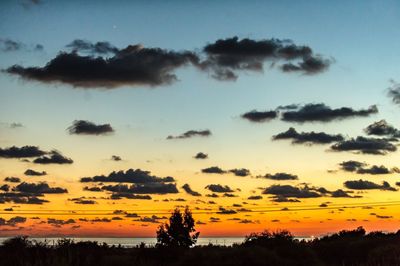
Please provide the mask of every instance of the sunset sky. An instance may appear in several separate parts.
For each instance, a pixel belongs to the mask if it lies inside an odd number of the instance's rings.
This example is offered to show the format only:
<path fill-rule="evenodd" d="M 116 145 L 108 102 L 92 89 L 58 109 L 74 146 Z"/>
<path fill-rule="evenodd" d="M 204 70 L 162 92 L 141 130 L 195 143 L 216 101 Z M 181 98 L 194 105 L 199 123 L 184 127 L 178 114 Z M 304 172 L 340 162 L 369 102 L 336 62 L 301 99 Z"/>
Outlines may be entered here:
<path fill-rule="evenodd" d="M 3 0 L 0 7 L 0 236 L 27 235 L 40 236 L 154 236 L 156 229 L 175 207 L 190 207 L 202 236 L 241 236 L 266 229 L 287 229 L 299 236 L 320 235 L 363 225 L 367 230 L 398 230 L 400 216 L 400 155 L 398 148 L 400 133 L 400 72 L 398 66 L 400 55 L 400 3 L 396 1 L 224 1 L 112 1 Z"/>

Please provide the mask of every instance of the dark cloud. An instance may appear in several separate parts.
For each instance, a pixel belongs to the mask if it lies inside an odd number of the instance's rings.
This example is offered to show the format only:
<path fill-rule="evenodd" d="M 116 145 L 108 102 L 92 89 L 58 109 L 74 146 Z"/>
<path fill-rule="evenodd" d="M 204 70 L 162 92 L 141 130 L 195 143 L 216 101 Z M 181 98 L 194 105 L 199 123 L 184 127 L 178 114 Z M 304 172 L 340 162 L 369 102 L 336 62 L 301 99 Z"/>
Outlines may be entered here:
<path fill-rule="evenodd" d="M 143 183 L 141 184 L 135 184 L 130 186 L 126 185 L 119 184 L 115 185 L 110 185 L 104 186 L 103 185 L 102 190 L 119 193 L 143 194 L 162 194 L 177 193 L 179 192 L 176 186 L 176 184 L 168 183 L 169 184 L 163 183 Z"/>
<path fill-rule="evenodd" d="M 306 122 L 330 122 L 330 121 L 356 117 L 366 117 L 378 113 L 378 109 L 375 105 L 371 106 L 367 109 L 354 110 L 354 109 L 348 107 L 344 107 L 333 109 L 320 102 L 319 104 L 309 104 L 302 106 L 298 106 L 297 110 L 286 111 L 282 113 L 282 121 L 303 123 Z"/>
<path fill-rule="evenodd" d="M 49 201 L 39 198 L 39 197 L 43 195 L 34 195 L 31 193 L 8 192 L 7 192 L 3 193 L 0 193 L 0 204 L 3 203 L 27 204 L 42 204 L 47 202 Z"/>
<path fill-rule="evenodd" d="M 392 81 L 392 85 L 388 90 L 387 94 L 390 99 L 391 97 L 392 102 L 395 104 L 400 105 L 400 84 L 393 82 Z"/>
<path fill-rule="evenodd" d="M 1 147 L 0 150 L 0 157 L 5 158 L 25 158 L 36 157 L 41 156 L 47 154 L 47 152 L 40 150 L 39 147 L 35 146 L 27 146 L 19 147 L 21 148 L 14 146 L 11 147 L 2 149 Z"/>
<path fill-rule="evenodd" d="M 235 214 L 238 212 L 236 211 L 231 209 L 227 209 L 222 207 L 219 207 L 219 210 L 216 212 L 219 214 Z"/>
<path fill-rule="evenodd" d="M 208 154 L 206 154 L 202 152 L 198 152 L 194 157 L 196 159 L 207 159 L 208 158 Z"/>
<path fill-rule="evenodd" d="M 165 177 L 159 177 L 151 175 L 151 171 L 144 171 L 140 169 L 130 169 L 125 172 L 123 171 L 114 172 L 116 171 L 111 172 L 108 176 L 103 175 L 90 177 L 85 177 L 81 178 L 80 182 L 106 182 L 129 183 L 139 183 L 137 184 L 144 183 L 161 183 L 174 182 L 175 180 L 174 178 L 169 176 Z"/>
<path fill-rule="evenodd" d="M 95 54 L 105 54 L 114 53 L 112 54 L 118 53 L 119 49 L 107 42 L 98 42 L 94 43 L 84 40 L 80 39 L 76 39 L 66 46 L 67 47 L 71 49 L 75 52 L 81 52 Z"/>
<path fill-rule="evenodd" d="M 246 199 L 251 200 L 259 200 L 263 199 L 263 197 L 259 195 L 252 195 L 254 196 L 250 196 Z"/>
<path fill-rule="evenodd" d="M 121 157 L 116 155 L 112 155 L 111 158 L 112 161 L 120 161 L 123 159 Z"/>
<path fill-rule="evenodd" d="M 285 173 L 276 173 L 274 174 L 267 174 L 264 176 L 262 177 L 265 178 L 275 180 L 297 180 L 298 178 L 298 176 L 296 175 Z"/>
<path fill-rule="evenodd" d="M 16 177 L 6 177 L 4 180 L 4 181 L 14 183 L 19 183 L 21 182 L 20 178 Z"/>
<path fill-rule="evenodd" d="M 9 39 L 0 39 L 0 50 L 4 52 L 17 51 L 23 48 L 23 44 L 19 42 Z"/>
<path fill-rule="evenodd" d="M 66 189 L 59 187 L 50 187 L 47 183 L 43 182 L 37 183 L 28 183 L 24 182 L 22 183 L 21 183 L 15 187 L 15 191 L 17 191 L 25 193 L 38 194 L 38 195 L 43 194 L 57 194 L 68 193 L 67 189 Z"/>
<path fill-rule="evenodd" d="M 323 132 L 303 132 L 299 133 L 292 127 L 290 127 L 286 132 L 280 133 L 272 137 L 273 140 L 291 139 L 292 140 L 292 144 L 328 144 L 330 143 L 344 140 L 343 136 L 339 134 L 335 135 L 328 134 Z"/>
<path fill-rule="evenodd" d="M 10 190 L 10 186 L 8 184 L 4 184 L 0 186 L 0 190 L 3 191 L 8 192 Z"/>
<path fill-rule="evenodd" d="M 82 189 L 85 191 L 97 192 L 101 192 L 103 190 L 99 187 L 90 187 L 86 186 Z"/>
<path fill-rule="evenodd" d="M 97 202 L 91 199 L 88 199 L 84 197 L 78 197 L 80 198 L 76 198 L 68 199 L 71 201 L 77 204 L 88 205 L 97 204 Z"/>
<path fill-rule="evenodd" d="M 311 74 L 321 72 L 327 69 L 332 61 L 314 55 L 311 48 L 307 46 L 300 46 L 295 44 L 289 40 L 269 39 L 259 40 L 254 40 L 246 38 L 241 40 L 237 37 L 231 37 L 233 38 L 221 39 L 205 46 L 203 50 L 208 57 L 198 65 L 202 70 L 211 71 L 213 78 L 220 80 L 237 80 L 239 71 L 251 71 L 262 72 L 264 63 L 268 61 L 272 63 L 279 61 L 289 62 L 296 61 L 292 68 L 297 67 L 296 71 L 301 71 L 304 73 Z M 286 72 L 284 67 L 281 69 Z"/>
<path fill-rule="evenodd" d="M 390 174 L 395 172 L 399 172 L 400 170 L 397 168 L 390 169 L 382 165 L 381 166 L 373 165 L 371 167 L 367 167 L 367 164 L 362 162 L 354 161 L 350 160 L 352 161 L 345 161 L 339 164 L 341 165 L 342 170 L 350 172 L 355 172 L 358 174 L 369 174 L 373 175 L 386 174 Z"/>
<path fill-rule="evenodd" d="M 344 182 L 344 186 L 349 189 L 358 190 L 369 190 L 376 189 L 393 191 L 397 191 L 398 190 L 392 187 L 391 187 L 389 183 L 385 181 L 382 184 L 382 185 L 369 181 L 360 179 L 361 180 L 353 180 Z"/>
<path fill-rule="evenodd" d="M 129 199 L 146 200 L 150 200 L 152 199 L 151 196 L 147 195 L 138 195 L 130 193 L 122 192 L 121 192 L 112 193 L 112 194 L 110 198 L 114 200 L 118 200 L 124 198 Z"/>
<path fill-rule="evenodd" d="M 251 175 L 250 174 L 250 170 L 243 168 L 239 168 L 241 169 L 232 169 L 228 171 L 232 173 L 236 176 L 240 176 L 243 177 Z"/>
<path fill-rule="evenodd" d="M 338 165 L 340 165 L 342 170 L 350 172 L 353 172 L 362 167 L 366 165 L 367 164 L 360 162 L 351 160 L 349 161 L 343 161 L 343 162 Z"/>
<path fill-rule="evenodd" d="M 233 192 L 233 191 L 229 186 L 225 185 L 225 186 L 218 184 L 209 184 L 211 185 L 207 185 L 205 188 L 213 192 L 218 193 L 222 193 Z"/>
<path fill-rule="evenodd" d="M 89 121 L 81 120 L 75 120 L 72 125 L 68 128 L 68 130 L 70 134 L 86 135 L 107 135 L 114 132 L 114 129 L 110 126 L 112 125 L 108 124 L 97 125 Z"/>
<path fill-rule="evenodd" d="M 359 152 L 365 154 L 384 155 L 388 152 L 393 152 L 397 150 L 397 147 L 393 144 L 388 139 L 382 138 L 370 138 L 359 136 L 357 138 L 353 138 L 339 142 L 331 146 L 331 149 L 335 151 L 352 151 Z"/>
<path fill-rule="evenodd" d="M 343 189 L 339 189 L 337 190 L 332 192 L 331 195 L 332 197 L 337 198 L 351 198 L 352 196 L 348 194 L 348 192 L 341 190 Z M 359 197 L 358 195 L 357 197 Z"/>
<path fill-rule="evenodd" d="M 185 192 L 193 196 L 200 196 L 202 195 L 198 192 L 192 190 L 189 184 L 185 184 L 182 186 L 182 190 L 183 188 Z"/>
<path fill-rule="evenodd" d="M 278 116 L 278 112 L 274 111 L 259 111 L 253 110 L 251 111 L 243 114 L 240 116 L 244 119 L 246 119 L 252 122 L 263 122 L 268 121 L 274 119 Z"/>
<path fill-rule="evenodd" d="M 223 170 L 219 167 L 217 166 L 213 166 L 211 167 L 205 168 L 201 170 L 202 173 L 213 174 L 223 174 L 227 172 Z"/>
<path fill-rule="evenodd" d="M 287 72 L 302 72 L 306 74 L 314 74 L 322 72 L 326 70 L 332 62 L 332 60 L 322 58 L 321 56 L 311 56 L 304 58 L 303 61 L 296 64 L 290 63 L 283 64 L 281 67 L 282 71 Z"/>
<path fill-rule="evenodd" d="M 41 172 L 30 169 L 27 169 L 24 173 L 25 175 L 30 176 L 43 176 L 48 174 L 44 171 Z"/>
<path fill-rule="evenodd" d="M 157 215 L 152 215 L 151 217 L 145 216 L 135 220 L 134 221 L 149 223 L 160 223 L 160 220 L 166 219 L 166 217 L 162 216 L 164 217 L 155 216 Z"/>
<path fill-rule="evenodd" d="M 73 162 L 73 160 L 64 156 L 60 153 L 57 151 L 52 151 L 50 154 L 50 156 L 44 156 L 37 158 L 34 161 L 33 159 L 33 163 L 40 164 L 72 164 Z"/>
<path fill-rule="evenodd" d="M 174 70 L 194 62 L 199 61 L 197 55 L 188 51 L 180 52 L 170 51 L 158 48 L 146 48 L 141 45 L 130 45 L 125 48 L 116 52 L 113 56 L 109 58 L 79 55 L 75 50 L 69 53 L 63 52 L 60 53 L 43 67 L 24 67 L 20 65 L 14 65 L 5 70 L 5 72 L 19 76 L 24 79 L 30 80 L 34 80 L 46 83 L 62 83 L 71 85 L 75 87 L 93 88 L 97 87 L 108 88 L 115 88 L 121 86 L 135 86 L 140 85 L 151 86 L 164 85 L 169 84 L 177 80 Z"/>
<path fill-rule="evenodd" d="M 27 219 L 27 218 L 19 216 L 16 216 L 11 218 L 8 220 L 3 219 L 5 218 L 0 218 L 0 226 L 9 226 L 14 227 L 18 225 L 18 224 L 25 223 Z"/>
<path fill-rule="evenodd" d="M 0 37 L 0 51 L 5 52 L 12 52 L 24 50 L 25 51 L 39 51 L 43 50 L 43 45 L 39 44 L 38 44 L 31 46 L 26 45 L 18 41 L 13 40 L 9 39 L 1 39 Z"/>
<path fill-rule="evenodd" d="M 306 185 L 304 185 L 301 187 L 296 187 L 289 185 L 272 185 L 272 186 L 265 188 L 262 193 L 265 194 L 269 194 L 277 196 L 281 196 L 287 198 L 315 198 L 320 197 L 322 196 L 318 189 L 319 188 L 310 187 Z"/>
<path fill-rule="evenodd" d="M 60 227 L 64 225 L 74 224 L 77 222 L 73 219 L 70 219 L 64 220 L 52 218 L 47 218 L 47 223 L 55 227 Z"/>
<path fill-rule="evenodd" d="M 171 135 L 166 138 L 168 139 L 184 139 L 191 138 L 196 136 L 207 137 L 212 135 L 210 134 L 212 134 L 210 130 L 190 130 L 182 134 L 177 136 L 173 136 Z"/>
<path fill-rule="evenodd" d="M 398 138 L 400 137 L 400 131 L 391 125 L 386 122 L 386 120 L 381 120 L 376 122 L 375 122 L 368 126 L 363 130 L 369 135 L 385 136 L 389 137 Z"/>

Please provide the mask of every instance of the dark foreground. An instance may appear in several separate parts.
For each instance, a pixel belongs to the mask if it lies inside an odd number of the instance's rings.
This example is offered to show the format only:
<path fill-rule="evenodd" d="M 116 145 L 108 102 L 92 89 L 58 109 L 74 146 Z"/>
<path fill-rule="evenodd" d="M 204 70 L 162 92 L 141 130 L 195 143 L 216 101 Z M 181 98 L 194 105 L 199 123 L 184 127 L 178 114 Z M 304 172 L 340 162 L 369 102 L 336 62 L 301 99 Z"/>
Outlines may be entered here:
<path fill-rule="evenodd" d="M 59 266 L 70 265 L 122 266 L 127 265 L 195 265 L 241 265 L 245 266 L 256 265 L 380 265 L 400 265 L 400 231 L 396 233 L 389 233 L 375 232 L 367 234 L 363 228 L 350 231 L 342 231 L 336 234 L 307 242 L 295 240 L 291 234 L 285 231 L 273 233 L 264 232 L 248 236 L 242 244 L 229 247 L 211 245 L 191 248 L 169 247 L 151 247 L 139 246 L 135 248 L 125 248 L 105 245 L 94 242 L 79 242 L 75 243 L 67 239 L 61 241 L 54 246 L 33 242 L 25 237 L 9 238 L 0 248 L 0 265 L 36 266 L 47 265 L 55 265 Z"/>

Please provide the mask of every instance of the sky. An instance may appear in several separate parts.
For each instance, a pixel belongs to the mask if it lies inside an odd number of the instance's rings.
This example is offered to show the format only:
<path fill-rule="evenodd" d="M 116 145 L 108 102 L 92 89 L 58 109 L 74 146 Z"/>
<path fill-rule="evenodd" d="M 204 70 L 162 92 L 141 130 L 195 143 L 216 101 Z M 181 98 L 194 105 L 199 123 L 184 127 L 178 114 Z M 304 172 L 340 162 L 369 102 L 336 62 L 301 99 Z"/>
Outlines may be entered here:
<path fill-rule="evenodd" d="M 164 222 L 174 208 L 190 207 L 202 236 L 241 236 L 267 229 L 286 229 L 300 236 L 321 235 L 362 226 L 369 230 L 398 231 L 400 203 L 399 153 L 397 149 L 400 134 L 398 114 L 400 110 L 400 75 L 398 68 L 400 33 L 400 4 L 396 1 L 229 1 L 96 1 L 4 0 L 0 5 L 0 236 L 26 235 L 39 236 L 110 236 L 133 237 L 154 236 L 158 226 Z"/>

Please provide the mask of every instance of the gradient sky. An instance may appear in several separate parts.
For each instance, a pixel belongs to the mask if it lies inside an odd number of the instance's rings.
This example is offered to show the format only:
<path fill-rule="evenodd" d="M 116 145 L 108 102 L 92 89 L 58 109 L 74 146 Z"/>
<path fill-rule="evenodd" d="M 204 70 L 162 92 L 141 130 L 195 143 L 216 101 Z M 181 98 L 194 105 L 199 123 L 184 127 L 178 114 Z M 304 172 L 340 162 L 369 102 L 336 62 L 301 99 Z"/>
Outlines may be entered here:
<path fill-rule="evenodd" d="M 397 171 L 379 175 L 361 174 L 340 170 L 340 162 L 352 160 L 389 168 L 399 167 L 399 151 L 383 155 L 373 155 L 348 151 L 334 152 L 329 147 L 335 143 L 321 145 L 291 144 L 290 140 L 273 141 L 272 136 L 294 127 L 299 132 L 324 132 L 328 134 L 341 134 L 347 139 L 359 136 L 380 138 L 389 136 L 367 136 L 363 129 L 382 118 L 395 127 L 399 126 L 399 107 L 388 95 L 389 88 L 398 89 L 400 48 L 400 4 L 396 1 L 228 1 L 132 1 L 5 1 L 0 3 L 0 82 L 0 148 L 37 146 L 46 151 L 55 149 L 73 160 L 73 164 L 36 164 L 16 158 L 0 158 L 0 186 L 6 183 L 3 178 L 14 176 L 28 183 L 47 182 L 50 186 L 66 188 L 68 193 L 42 196 L 50 202 L 39 205 L 10 202 L 0 203 L 0 216 L 7 221 L 16 216 L 27 218 L 24 222 L 0 224 L 0 234 L 5 236 L 24 234 L 45 236 L 54 235 L 87 236 L 154 236 L 156 228 L 163 219 L 144 219 L 153 215 L 163 218 L 176 206 L 191 206 L 195 219 L 202 222 L 196 226 L 203 236 L 240 236 L 265 229 L 287 229 L 298 235 L 318 235 L 362 225 L 368 230 L 398 230 L 400 192 L 377 189 L 367 190 L 352 190 L 344 186 L 345 181 L 363 179 L 379 184 L 386 180 L 394 188 L 399 180 Z M 12 65 L 43 67 L 61 51 L 72 52 L 65 46 L 78 38 L 93 43 L 105 41 L 120 49 L 134 44 L 176 51 L 186 50 L 201 54 L 204 46 L 233 36 L 259 41 L 269 39 L 292 40 L 294 44 L 310 46 L 314 53 L 329 61 L 329 68 L 316 74 L 284 73 L 265 60 L 263 71 L 238 71 L 237 81 L 222 81 L 214 79 L 212 75 L 189 65 L 172 71 L 178 78 L 174 83 L 152 86 L 127 84 L 110 89 L 98 87 L 84 88 L 63 83 L 24 79 L 6 71 Z M 130 168 L 145 170 L 158 177 L 173 176 L 179 193 L 159 195 L 151 194 L 151 200 L 124 199 L 112 200 L 109 192 L 87 192 L 82 187 L 97 185 L 80 182 L 80 178 L 101 175 Z M 289 104 L 323 103 L 332 108 L 348 107 L 358 111 L 376 105 L 380 112 L 364 117 L 353 117 L 325 122 L 292 123 L 276 119 L 258 124 L 240 117 L 251 110 L 265 111 Z M 313 198 L 295 198 L 301 202 L 274 202 L 272 195 L 261 193 L 264 189 L 273 185 L 303 186 L 302 182 L 331 191 L 342 189 L 352 197 L 334 198 L 328 194 Z M 98 124 L 110 124 L 115 132 L 107 135 L 90 135 L 70 134 L 67 129 L 76 120 L 85 120 Z M 200 170 L 216 165 L 223 169 L 245 168 L 250 170 L 250 176 L 241 177 L 230 174 L 206 174 Z M 207 197 L 211 192 L 204 188 L 210 184 L 229 185 L 236 197 Z M 167 140 L 167 136 L 181 134 L 189 130 L 206 130 L 212 131 L 212 136 Z M 282 172 L 297 175 L 299 180 L 273 180 L 255 177 Z M 203 196 L 197 197 L 185 193 L 181 186 L 186 183 Z M 71 198 L 89 197 L 97 204 L 76 204 Z M 24 176 L 26 169 L 48 172 L 45 176 Z M 133 218 L 112 214 L 116 210 L 137 213 L 139 217 Z M 6 40 L 14 41 L 20 45 L 16 50 L 4 49 Z M 197 160 L 192 157 L 199 152 L 208 153 L 209 159 Z M 237 211 L 233 214 L 219 214 L 219 207 Z M 247 200 L 253 195 L 262 195 L 262 200 Z M 120 156 L 122 161 L 111 161 L 112 154 Z M 39 43 L 44 49 L 34 49 Z M 329 207 L 319 207 L 323 202 Z M 51 223 L 53 218 L 61 221 Z M 19 183 L 8 183 L 12 187 Z"/>

